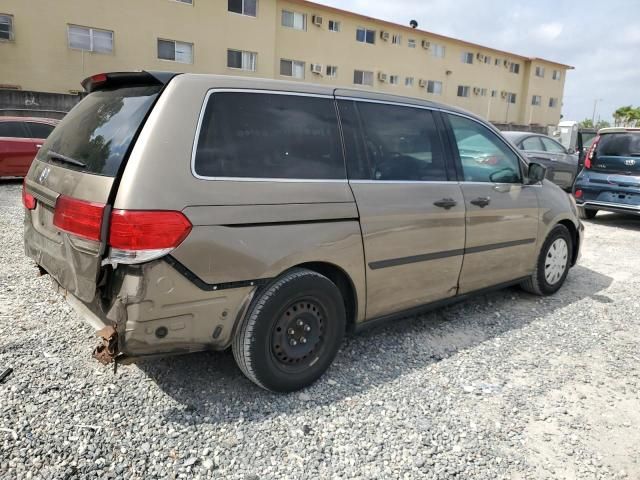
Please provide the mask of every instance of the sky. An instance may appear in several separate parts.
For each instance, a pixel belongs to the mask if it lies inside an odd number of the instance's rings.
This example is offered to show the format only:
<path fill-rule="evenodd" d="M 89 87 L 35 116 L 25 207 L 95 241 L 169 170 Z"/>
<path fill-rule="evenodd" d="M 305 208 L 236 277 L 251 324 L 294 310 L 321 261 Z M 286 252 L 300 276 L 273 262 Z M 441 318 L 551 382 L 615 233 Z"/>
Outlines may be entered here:
<path fill-rule="evenodd" d="M 314 0 L 319 3 L 406 25 L 413 19 L 418 21 L 420 29 L 527 56 L 538 57 L 574 66 L 575 70 L 569 71 L 566 79 L 562 112 L 565 120 L 581 120 L 592 117 L 596 102 L 596 118 L 611 121 L 613 111 L 624 105 L 640 106 L 640 0 L 609 0 L 605 2 L 590 0 L 483 0 Z"/>

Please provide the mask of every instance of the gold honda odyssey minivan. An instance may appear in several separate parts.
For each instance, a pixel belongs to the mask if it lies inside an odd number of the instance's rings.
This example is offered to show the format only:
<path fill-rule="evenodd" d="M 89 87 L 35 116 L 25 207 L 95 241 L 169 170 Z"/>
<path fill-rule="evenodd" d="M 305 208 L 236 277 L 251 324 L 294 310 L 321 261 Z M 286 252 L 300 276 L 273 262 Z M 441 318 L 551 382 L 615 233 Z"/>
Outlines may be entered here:
<path fill-rule="evenodd" d="M 577 259 L 583 231 L 572 198 L 544 178 L 544 168 L 528 161 L 489 124 L 468 112 L 418 99 L 307 84 L 212 75 L 134 72 L 98 74 L 82 82 L 88 94 L 57 126 L 38 153 L 24 182 L 25 250 L 85 320 L 97 329 L 102 341 L 93 354 L 103 363 L 133 361 L 152 356 L 231 348 L 242 372 L 260 387 L 275 391 L 292 391 L 313 383 L 331 364 L 346 332 L 456 301 L 476 292 L 517 284 L 540 296 L 557 292 Z"/>

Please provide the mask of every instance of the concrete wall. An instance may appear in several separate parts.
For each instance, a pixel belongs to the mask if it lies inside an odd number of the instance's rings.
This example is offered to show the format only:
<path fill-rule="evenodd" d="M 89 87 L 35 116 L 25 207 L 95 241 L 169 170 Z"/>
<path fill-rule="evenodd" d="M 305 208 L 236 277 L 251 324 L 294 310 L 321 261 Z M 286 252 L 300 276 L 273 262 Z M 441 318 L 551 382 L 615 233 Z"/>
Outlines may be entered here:
<path fill-rule="evenodd" d="M 0 116 L 26 116 L 54 118 L 60 119 L 74 106 L 78 103 L 83 96 L 82 94 L 62 94 L 32 91 L 14 90 L 4 90 L 0 89 Z"/>
<path fill-rule="evenodd" d="M 300 0 L 259 0 L 257 17 L 251 17 L 228 12 L 226 0 L 194 0 L 193 5 L 170 0 L 28 0 L 1 0 L 0 13 L 14 15 L 14 41 L 0 41 L 0 88 L 9 86 L 31 91 L 66 93 L 77 91 L 83 78 L 98 72 L 147 69 L 257 76 L 280 79 L 280 58 L 304 61 L 306 65 L 305 78 L 301 81 L 352 87 L 354 69 L 372 71 L 376 77 L 372 87 L 356 87 L 431 99 L 463 107 L 495 122 L 552 125 L 560 120 L 561 102 L 567 66 L 544 60 L 535 59 L 478 45 Z M 103 54 L 71 49 L 68 44 L 67 31 L 70 24 L 114 31 L 113 53 Z M 158 38 L 194 43 L 192 65 L 157 59 L 157 42 Z M 252 72 L 227 68 L 227 48 L 257 52 L 257 70 Z M 307 14 L 307 31 L 299 31 L 281 26 L 282 9 Z M 312 63 L 338 66 L 338 75 L 335 79 L 313 74 L 309 68 Z M 361 26 L 376 30 L 375 45 L 356 42 L 356 29 Z M 443 81 L 443 95 L 432 95 L 418 85 L 420 79 Z M 420 46 L 423 39 L 444 46 L 446 50 L 445 58 L 437 58 Z M 399 76 L 399 86 L 381 82 L 377 78 L 379 72 Z M 380 38 L 380 31 L 402 35 L 401 46 Z M 502 64 L 504 60 L 521 64 L 519 74 L 512 73 Z M 341 22 L 341 32 L 328 32 L 328 19 Z M 474 63 L 470 65 L 461 62 L 462 52 L 474 53 Z M 545 65 L 546 77 L 542 79 L 534 76 L 535 65 Z M 457 97 L 459 85 L 471 87 L 470 97 Z M 532 94 L 542 95 L 542 106 L 531 107 Z M 516 104 L 508 103 L 501 92 L 516 93 Z M 319 28 L 312 23 L 312 15 L 322 15 L 324 22 Z M 478 61 L 477 54 L 491 56 L 491 64 Z M 548 108 L 549 97 L 559 98 L 558 107 Z M 561 80 L 550 80 L 554 69 L 561 70 Z M 413 87 L 405 87 L 405 77 L 414 77 Z M 408 38 L 416 40 L 416 49 L 408 48 Z M 486 97 L 479 93 L 482 88 L 487 90 Z M 492 89 L 498 93 L 494 98 L 490 94 Z M 495 66 L 496 57 L 502 62 Z"/>

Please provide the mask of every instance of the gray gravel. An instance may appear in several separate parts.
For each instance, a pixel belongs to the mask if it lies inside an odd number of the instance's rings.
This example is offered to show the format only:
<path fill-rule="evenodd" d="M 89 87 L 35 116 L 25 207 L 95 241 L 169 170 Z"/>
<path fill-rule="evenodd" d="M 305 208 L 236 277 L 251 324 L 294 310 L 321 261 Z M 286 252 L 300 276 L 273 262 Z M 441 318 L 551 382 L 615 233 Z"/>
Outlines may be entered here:
<path fill-rule="evenodd" d="M 317 384 L 300 393 L 279 396 L 258 389 L 241 375 L 229 353 L 196 354 L 119 368 L 117 374 L 89 358 L 95 342 L 92 332 L 51 288 L 48 277 L 37 277 L 35 266 L 23 256 L 20 183 L 0 183 L 0 370 L 10 365 L 15 371 L 0 387 L 0 478 L 84 478 L 381 479 L 402 478 L 437 479 L 640 478 L 640 279 L 640 220 L 602 214 L 588 224 L 582 261 L 571 272 L 564 288 L 556 296 L 541 299 L 511 288 L 347 339 L 333 367 Z"/>

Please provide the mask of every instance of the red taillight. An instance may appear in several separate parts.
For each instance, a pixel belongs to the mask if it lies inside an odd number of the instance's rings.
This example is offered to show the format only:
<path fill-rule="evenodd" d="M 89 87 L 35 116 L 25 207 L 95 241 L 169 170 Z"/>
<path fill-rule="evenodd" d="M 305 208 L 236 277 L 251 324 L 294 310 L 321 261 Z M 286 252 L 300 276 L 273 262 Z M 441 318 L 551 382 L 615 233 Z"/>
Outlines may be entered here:
<path fill-rule="evenodd" d="M 24 183 L 23 182 L 22 191 L 22 202 L 24 207 L 29 210 L 34 210 L 36 207 L 36 202 L 37 204 L 35 197 L 30 194 L 26 192 L 26 188 Z"/>
<path fill-rule="evenodd" d="M 583 194 L 582 190 L 578 189 L 579 190 L 575 190 L 574 195 L 575 198 L 581 198 Z"/>
<path fill-rule="evenodd" d="M 598 143 L 600 140 L 600 135 L 597 135 L 587 153 L 585 157 L 584 166 L 586 169 L 590 169 L 592 165 L 593 156 L 594 156 Z"/>
<path fill-rule="evenodd" d="M 92 83 L 95 85 L 106 82 L 107 80 L 107 76 L 104 72 L 100 74 L 96 74 L 90 77 Z"/>
<path fill-rule="evenodd" d="M 151 250 L 173 248 L 177 247 L 187 236 L 191 230 L 193 224 L 179 211 L 147 211 L 125 210 L 113 210 L 111 214 L 109 237 L 109 245 L 114 248 L 124 250 Z"/>
<path fill-rule="evenodd" d="M 103 215 L 105 206 L 103 204 L 90 202 L 76 199 L 61 195 L 56 202 L 53 220 L 53 224 L 59 229 L 77 236 L 96 241 L 100 240 Z"/>

